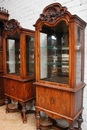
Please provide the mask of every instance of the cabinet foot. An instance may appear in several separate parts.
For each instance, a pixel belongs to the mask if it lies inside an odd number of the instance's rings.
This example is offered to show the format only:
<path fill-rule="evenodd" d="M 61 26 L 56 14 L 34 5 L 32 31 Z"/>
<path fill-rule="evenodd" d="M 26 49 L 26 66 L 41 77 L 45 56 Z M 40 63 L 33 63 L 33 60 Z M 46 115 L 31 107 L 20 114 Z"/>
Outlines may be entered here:
<path fill-rule="evenodd" d="M 37 130 L 41 130 L 40 125 L 40 112 L 38 112 L 36 113 L 37 123 Z"/>
<path fill-rule="evenodd" d="M 9 109 L 6 108 L 6 111 L 4 112 L 9 113 Z"/>
<path fill-rule="evenodd" d="M 37 130 L 41 130 L 41 128 L 37 128 Z"/>

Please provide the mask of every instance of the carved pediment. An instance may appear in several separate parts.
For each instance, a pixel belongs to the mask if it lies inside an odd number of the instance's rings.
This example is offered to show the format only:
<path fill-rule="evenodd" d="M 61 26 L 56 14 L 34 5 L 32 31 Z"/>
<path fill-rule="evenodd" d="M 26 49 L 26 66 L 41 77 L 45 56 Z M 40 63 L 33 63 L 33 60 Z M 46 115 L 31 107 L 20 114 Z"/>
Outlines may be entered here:
<path fill-rule="evenodd" d="M 7 21 L 4 26 L 4 30 L 9 33 L 13 33 L 15 31 L 20 28 L 20 24 L 17 20 L 13 19 L 10 19 L 12 20 Z"/>
<path fill-rule="evenodd" d="M 42 14 L 40 14 L 40 18 L 42 21 L 46 21 L 50 23 L 52 23 L 56 21 L 56 20 L 62 16 L 64 16 L 66 11 L 67 11 L 67 8 L 66 7 L 62 7 L 61 4 L 57 3 L 53 3 L 55 4 L 52 4 L 48 6 L 44 9 Z"/>

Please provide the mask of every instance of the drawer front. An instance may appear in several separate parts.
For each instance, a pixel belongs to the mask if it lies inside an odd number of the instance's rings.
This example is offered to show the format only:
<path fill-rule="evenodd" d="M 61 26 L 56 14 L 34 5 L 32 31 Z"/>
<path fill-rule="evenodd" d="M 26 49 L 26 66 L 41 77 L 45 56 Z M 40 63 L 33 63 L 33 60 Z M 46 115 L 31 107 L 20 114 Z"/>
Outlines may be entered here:
<path fill-rule="evenodd" d="M 9 95 L 17 97 L 17 86 L 18 86 L 16 82 L 12 80 L 4 79 L 4 81 L 5 93 Z"/>
<path fill-rule="evenodd" d="M 71 106 L 71 94 L 68 92 L 66 92 L 56 89 L 49 88 L 41 86 L 36 86 L 36 94 L 37 92 L 36 97 L 36 105 L 45 109 L 50 110 L 59 114 L 65 115 L 66 116 L 70 116 Z"/>
<path fill-rule="evenodd" d="M 35 87 L 33 84 L 33 80 L 32 82 L 20 82 L 15 80 L 5 79 L 4 79 L 5 93 L 9 95 L 14 97 L 15 98 L 16 98 L 24 100 L 28 100 L 35 97 L 35 92 L 36 94 Z"/>

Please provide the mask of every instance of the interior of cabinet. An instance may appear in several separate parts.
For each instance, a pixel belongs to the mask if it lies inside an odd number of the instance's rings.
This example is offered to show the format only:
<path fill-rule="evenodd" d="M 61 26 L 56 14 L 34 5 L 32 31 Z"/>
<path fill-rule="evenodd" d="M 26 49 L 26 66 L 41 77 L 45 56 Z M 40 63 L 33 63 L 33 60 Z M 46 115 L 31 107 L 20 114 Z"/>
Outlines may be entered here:
<path fill-rule="evenodd" d="M 21 65 L 20 58 L 20 37 L 18 33 L 16 32 L 15 34 L 11 36 L 12 35 L 7 35 L 6 40 L 6 66 L 7 74 L 15 75 L 16 76 L 20 76 L 20 63 Z M 34 36 L 32 36 L 26 35 L 26 39 L 25 37 L 26 43 L 25 41 L 26 45 L 26 76 L 29 76 L 34 75 Z"/>
<path fill-rule="evenodd" d="M 40 71 L 41 69 L 40 74 L 40 79 L 42 80 L 49 81 L 53 82 L 62 83 L 68 84 L 69 70 L 69 30 L 68 25 L 66 25 L 65 21 L 63 21 L 59 22 L 56 26 L 52 27 L 51 27 L 44 25 L 43 24 L 42 29 L 40 33 Z"/>

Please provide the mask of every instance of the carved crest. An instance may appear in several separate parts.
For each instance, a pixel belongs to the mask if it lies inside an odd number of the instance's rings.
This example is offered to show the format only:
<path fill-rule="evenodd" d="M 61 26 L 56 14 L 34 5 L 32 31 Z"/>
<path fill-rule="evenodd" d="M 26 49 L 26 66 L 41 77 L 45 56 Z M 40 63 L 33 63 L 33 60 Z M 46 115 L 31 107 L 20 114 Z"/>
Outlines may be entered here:
<path fill-rule="evenodd" d="M 7 21 L 4 26 L 4 30 L 8 32 L 9 33 L 13 33 L 16 29 L 20 28 L 20 24 L 17 20 L 13 19 L 12 19 L 8 21 Z"/>
<path fill-rule="evenodd" d="M 66 11 L 67 11 L 67 8 L 66 7 L 62 7 L 59 3 L 54 3 L 56 4 L 52 4 L 48 6 L 44 9 L 42 14 L 40 14 L 40 19 L 43 21 L 48 21 L 46 22 L 52 23 L 56 21 L 56 20 L 62 16 L 64 16 Z"/>

